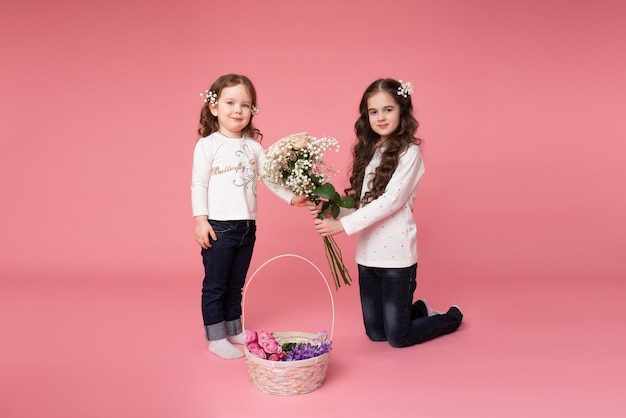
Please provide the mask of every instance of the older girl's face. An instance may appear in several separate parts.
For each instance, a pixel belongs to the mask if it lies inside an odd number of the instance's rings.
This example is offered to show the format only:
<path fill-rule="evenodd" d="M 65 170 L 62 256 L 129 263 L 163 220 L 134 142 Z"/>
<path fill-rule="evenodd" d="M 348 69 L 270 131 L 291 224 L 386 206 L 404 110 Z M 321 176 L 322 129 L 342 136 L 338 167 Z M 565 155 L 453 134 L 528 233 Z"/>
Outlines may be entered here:
<path fill-rule="evenodd" d="M 369 118 L 369 123 L 373 131 L 378 134 L 383 142 L 397 129 L 400 123 L 400 109 L 394 98 L 388 93 L 384 91 L 379 91 L 370 97 L 367 101 L 367 106 Z"/>

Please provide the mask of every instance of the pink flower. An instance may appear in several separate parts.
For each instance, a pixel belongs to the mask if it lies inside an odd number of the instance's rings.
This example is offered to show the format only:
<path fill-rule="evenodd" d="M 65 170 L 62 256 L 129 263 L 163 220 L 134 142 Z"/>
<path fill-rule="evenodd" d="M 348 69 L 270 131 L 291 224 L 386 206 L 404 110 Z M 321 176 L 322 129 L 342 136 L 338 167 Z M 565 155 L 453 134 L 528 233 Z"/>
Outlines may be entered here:
<path fill-rule="evenodd" d="M 271 354 L 277 354 L 281 352 L 281 346 L 272 336 L 272 338 L 265 341 L 264 342 L 261 346 L 265 351 L 266 353 Z"/>
<path fill-rule="evenodd" d="M 246 329 L 243 334 L 243 341 L 245 344 L 249 344 L 257 341 L 257 335 L 256 331 L 252 330 L 248 330 Z"/>
<path fill-rule="evenodd" d="M 280 359 L 278 354 L 272 354 L 266 359 L 268 360 L 275 361 L 279 361 L 279 359 Z"/>
<path fill-rule="evenodd" d="M 247 347 L 251 354 L 263 359 L 266 359 L 267 356 L 264 350 L 260 347 L 258 343 L 254 342 L 249 344 L 248 345 Z"/>
<path fill-rule="evenodd" d="M 273 337 L 272 334 L 266 331 L 263 331 L 263 330 L 259 332 L 258 337 L 258 344 L 262 346 L 264 346 L 266 342 L 267 341 L 274 338 Z"/>

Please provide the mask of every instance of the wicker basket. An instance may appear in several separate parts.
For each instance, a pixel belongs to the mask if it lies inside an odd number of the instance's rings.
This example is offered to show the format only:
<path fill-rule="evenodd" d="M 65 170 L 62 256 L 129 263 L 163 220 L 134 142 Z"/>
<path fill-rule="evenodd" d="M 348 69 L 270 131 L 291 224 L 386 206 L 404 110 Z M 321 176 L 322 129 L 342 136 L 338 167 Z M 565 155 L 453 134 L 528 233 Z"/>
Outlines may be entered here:
<path fill-rule="evenodd" d="M 259 390 L 267 393 L 279 395 L 292 395 L 309 393 L 321 387 L 324 383 L 329 362 L 329 352 L 314 358 L 292 361 L 274 361 L 262 359 L 250 353 L 246 345 L 244 349 L 248 372 L 252 383 Z M 309 260 L 301 256 L 292 254 L 283 254 L 272 258 L 261 265 L 250 277 L 243 292 L 242 307 L 244 311 L 242 316 L 245 330 L 245 302 L 248 288 L 259 271 L 269 263 L 275 260 L 286 257 L 294 257 L 306 261 L 316 269 L 322 278 L 330 295 L 332 311 L 332 322 L 329 336 L 332 341 L 334 332 L 335 312 L 333 295 L 327 280 L 319 268 Z M 318 335 L 304 332 L 274 332 L 273 337 L 281 344 L 289 342 L 298 343 L 304 343 L 311 342 Z"/>

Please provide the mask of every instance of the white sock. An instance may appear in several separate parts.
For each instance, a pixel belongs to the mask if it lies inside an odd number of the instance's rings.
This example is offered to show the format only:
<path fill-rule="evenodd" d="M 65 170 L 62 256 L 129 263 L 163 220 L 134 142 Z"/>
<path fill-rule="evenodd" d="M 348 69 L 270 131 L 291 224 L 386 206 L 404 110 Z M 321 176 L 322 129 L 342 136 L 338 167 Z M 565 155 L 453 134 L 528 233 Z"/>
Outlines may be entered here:
<path fill-rule="evenodd" d="M 235 359 L 243 357 L 244 353 L 240 350 L 232 345 L 227 338 L 223 338 L 223 339 L 211 341 L 209 344 L 209 351 L 224 359 Z"/>
<path fill-rule="evenodd" d="M 426 307 L 427 309 L 427 313 L 428 317 L 430 317 L 436 315 L 442 314 L 442 312 L 436 310 L 429 305 L 425 299 L 421 299 Z"/>
<path fill-rule="evenodd" d="M 232 344 L 244 344 L 243 337 L 243 332 L 236 335 L 233 335 L 227 336 L 228 341 Z"/>
<path fill-rule="evenodd" d="M 429 307 L 428 310 L 428 314 L 429 318 L 431 316 L 443 314 L 443 312 L 439 311 Z"/>

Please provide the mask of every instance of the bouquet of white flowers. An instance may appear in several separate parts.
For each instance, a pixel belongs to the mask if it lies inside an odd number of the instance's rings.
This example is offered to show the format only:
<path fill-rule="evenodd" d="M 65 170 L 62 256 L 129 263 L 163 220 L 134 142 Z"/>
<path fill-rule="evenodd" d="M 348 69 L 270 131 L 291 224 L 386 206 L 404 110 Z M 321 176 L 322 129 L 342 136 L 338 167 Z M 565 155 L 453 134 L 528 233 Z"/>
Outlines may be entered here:
<path fill-rule="evenodd" d="M 331 148 L 339 149 L 338 141 L 332 137 L 324 136 L 317 138 L 305 133 L 299 133 L 290 135 L 279 140 L 267 149 L 262 175 L 263 179 L 283 186 L 291 190 L 298 195 L 305 195 L 310 200 L 318 204 L 322 202 L 322 211 L 319 216 L 321 220 L 328 209 L 333 218 L 337 218 L 341 208 L 353 208 L 355 203 L 352 197 L 339 195 L 330 181 L 332 170 L 328 167 L 323 159 L 325 151 Z M 339 275 L 345 284 L 350 285 L 351 279 L 349 272 L 343 262 L 340 249 L 332 237 L 323 237 L 325 248 L 325 252 L 337 291 L 341 285 Z"/>

